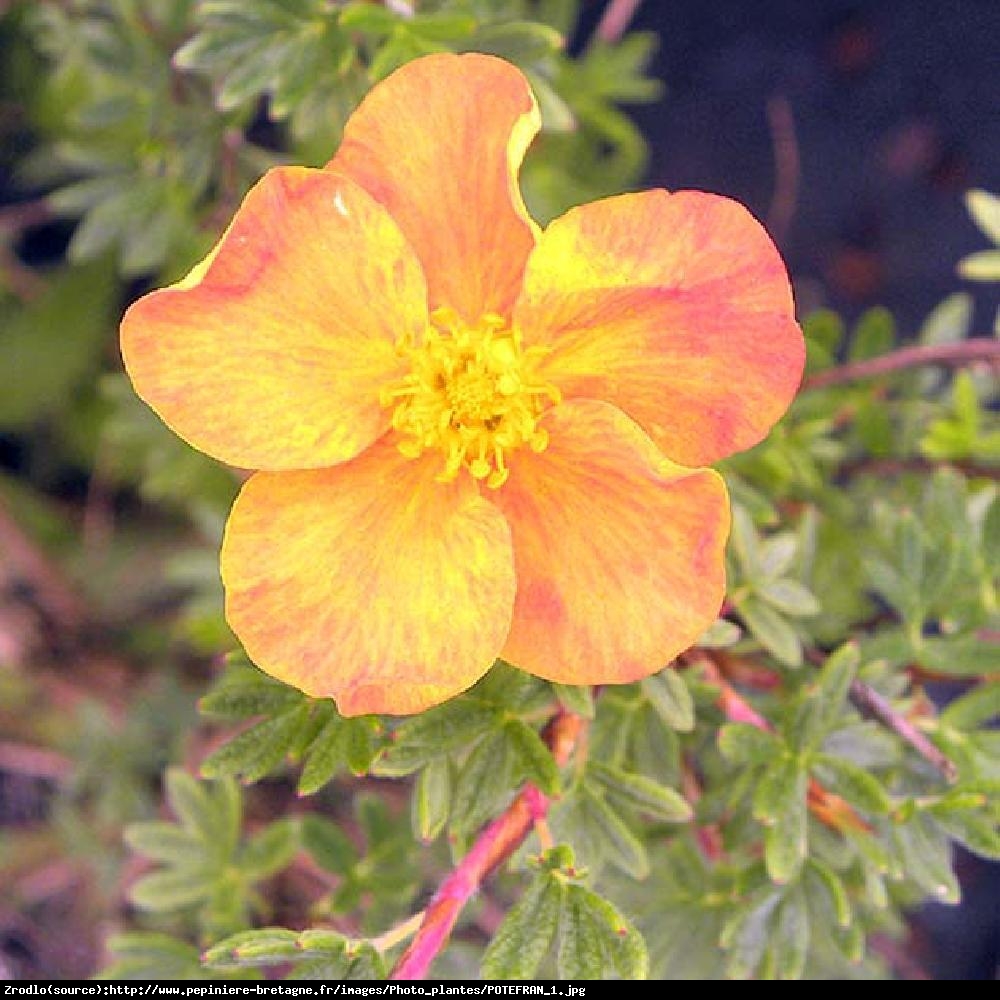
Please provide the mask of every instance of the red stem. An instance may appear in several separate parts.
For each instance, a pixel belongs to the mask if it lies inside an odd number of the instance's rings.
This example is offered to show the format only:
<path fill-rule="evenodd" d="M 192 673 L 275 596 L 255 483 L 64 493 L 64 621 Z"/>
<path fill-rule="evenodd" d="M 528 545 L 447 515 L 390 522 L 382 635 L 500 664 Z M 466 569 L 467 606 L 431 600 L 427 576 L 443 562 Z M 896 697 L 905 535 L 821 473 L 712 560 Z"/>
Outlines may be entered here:
<path fill-rule="evenodd" d="M 907 347 L 873 358 L 845 364 L 813 374 L 803 381 L 802 389 L 815 389 L 878 376 L 914 367 L 936 364 L 951 367 L 960 367 L 976 361 L 983 361 L 1000 367 L 1000 341 L 983 337 L 952 343 Z"/>
<path fill-rule="evenodd" d="M 601 41 L 611 44 L 618 42 L 625 34 L 632 19 L 640 6 L 642 0 L 611 0 L 604 12 L 596 29 L 596 35 Z"/>
<path fill-rule="evenodd" d="M 534 786 L 527 785 L 508 809 L 481 832 L 472 848 L 442 884 L 427 909 L 420 928 L 392 971 L 390 980 L 413 980 L 423 978 L 435 958 L 445 946 L 462 909 L 492 871 L 513 854 L 530 832 L 534 823 L 546 815 L 550 800 Z M 568 761 L 584 723 L 580 717 L 564 712 L 555 717 L 549 727 L 548 741 L 557 764 L 561 766 Z"/>
<path fill-rule="evenodd" d="M 844 799 L 825 790 L 815 778 L 809 778 L 807 804 L 814 816 L 826 825 L 839 831 L 847 829 L 870 831 L 870 827 Z M 764 731 L 773 732 L 773 726 L 754 709 L 728 682 L 714 663 L 707 659 L 702 666 L 708 680 L 720 690 L 715 703 L 729 721 L 747 723 Z"/>

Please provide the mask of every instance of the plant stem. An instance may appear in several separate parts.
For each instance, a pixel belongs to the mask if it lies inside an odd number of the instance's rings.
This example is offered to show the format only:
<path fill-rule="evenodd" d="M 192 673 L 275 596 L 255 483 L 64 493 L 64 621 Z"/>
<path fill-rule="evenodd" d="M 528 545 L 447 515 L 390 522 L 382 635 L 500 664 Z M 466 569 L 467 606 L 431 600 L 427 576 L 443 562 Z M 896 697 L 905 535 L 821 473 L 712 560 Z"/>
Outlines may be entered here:
<path fill-rule="evenodd" d="M 386 951 L 415 934 L 419 928 L 425 916 L 425 911 L 420 911 L 408 918 L 377 937 L 370 939 L 371 945 L 381 953 Z"/>
<path fill-rule="evenodd" d="M 849 689 L 850 701 L 862 715 L 879 722 L 902 739 L 944 775 L 949 782 L 955 781 L 958 775 L 956 765 L 919 730 L 895 709 L 885 698 L 863 681 L 855 677 Z M 807 649 L 806 658 L 815 666 L 821 666 L 825 660 L 825 656 L 819 649 Z"/>
<path fill-rule="evenodd" d="M 950 367 L 960 367 L 979 361 L 983 361 L 995 367 L 1000 367 L 1000 341 L 984 337 L 979 337 L 953 343 L 905 347 L 877 357 L 844 364 L 809 376 L 803 381 L 802 388 L 806 390 L 815 389 L 866 379 L 924 365 L 940 365 Z"/>
<path fill-rule="evenodd" d="M 414 938 L 395 966 L 389 978 L 393 980 L 413 980 L 423 978 L 434 959 L 446 944 L 461 910 L 491 872 L 513 854 L 540 819 L 544 818 L 549 805 L 549 799 L 532 785 L 527 785 L 504 813 L 482 830 L 471 849 L 442 884 L 424 913 L 421 925 Z M 547 740 L 557 764 L 565 765 L 572 753 L 584 724 L 583 718 L 562 710 L 548 726 Z"/>
<path fill-rule="evenodd" d="M 768 101 L 766 109 L 772 142 L 775 172 L 775 188 L 767 215 L 767 226 L 776 242 L 781 244 L 787 237 L 795 211 L 798 195 L 800 175 L 800 156 L 791 104 L 786 97 L 777 94 Z"/>
<path fill-rule="evenodd" d="M 957 768 L 953 762 L 921 732 L 914 727 L 907 719 L 894 710 L 889 702 L 868 685 L 856 678 L 850 686 L 850 700 L 863 715 L 873 718 L 895 733 L 937 769 L 950 782 L 957 780 Z"/>
<path fill-rule="evenodd" d="M 621 40 L 643 0 L 610 0 L 600 20 L 595 33 L 600 40 L 609 44 L 613 44 Z"/>
<path fill-rule="evenodd" d="M 843 798 L 827 791 L 815 778 L 809 778 L 807 803 L 810 810 L 822 823 L 841 832 L 847 829 L 869 831 L 870 827 Z M 720 690 L 716 704 L 730 722 L 746 723 L 764 731 L 773 732 L 773 726 L 750 706 L 748 702 L 730 685 L 712 660 L 706 658 L 701 665 L 709 681 Z"/>

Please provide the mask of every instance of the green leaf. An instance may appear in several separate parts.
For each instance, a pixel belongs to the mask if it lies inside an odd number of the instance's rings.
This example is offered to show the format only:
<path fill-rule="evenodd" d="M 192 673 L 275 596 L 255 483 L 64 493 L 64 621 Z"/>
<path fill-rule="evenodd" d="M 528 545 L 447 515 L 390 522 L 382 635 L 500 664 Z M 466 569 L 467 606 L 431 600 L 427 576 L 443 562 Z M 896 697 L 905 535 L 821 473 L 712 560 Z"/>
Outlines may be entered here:
<path fill-rule="evenodd" d="M 941 724 L 958 729 L 972 729 L 988 723 L 1000 715 L 1000 681 L 984 681 L 950 703 L 941 714 L 940 719 Z"/>
<path fill-rule="evenodd" d="M 915 585 L 922 580 L 925 568 L 927 549 L 923 531 L 919 522 L 911 511 L 904 511 L 900 514 L 897 524 L 897 530 L 900 555 L 899 569 L 904 579 Z"/>
<path fill-rule="evenodd" d="M 303 694 L 287 685 L 273 680 L 254 668 L 236 666 L 227 670 L 219 684 L 198 702 L 199 711 L 210 716 L 236 719 L 279 714 L 290 709 L 303 701 Z"/>
<path fill-rule="evenodd" d="M 453 795 L 451 814 L 451 826 L 457 832 L 468 832 L 476 828 L 498 810 L 510 795 L 515 781 L 514 759 L 512 746 L 501 731 L 497 731 L 486 736 L 475 746 L 459 772 Z"/>
<path fill-rule="evenodd" d="M 632 715 L 633 723 L 628 729 L 629 745 L 624 758 L 615 757 L 601 759 L 628 759 L 634 766 L 629 769 L 651 777 L 661 783 L 675 787 L 679 784 L 681 776 L 681 752 L 680 739 L 675 731 L 663 725 L 650 704 L 644 704 Z"/>
<path fill-rule="evenodd" d="M 765 826 L 765 863 L 771 879 L 781 885 L 795 878 L 806 856 L 807 848 L 807 821 L 806 794 L 808 775 L 801 762 L 795 757 L 789 755 L 766 771 L 758 783 L 753 800 L 753 816 Z"/>
<path fill-rule="evenodd" d="M 759 547 L 760 543 L 756 528 L 748 511 L 742 503 L 734 503 L 732 509 L 732 523 L 730 539 L 730 546 L 742 571 L 743 577 L 752 581 L 761 575 Z"/>
<path fill-rule="evenodd" d="M 819 614 L 821 607 L 817 599 L 804 585 L 793 579 L 781 578 L 760 583 L 754 590 L 757 595 L 780 612 L 797 617 L 807 617 Z"/>
<path fill-rule="evenodd" d="M 1000 861 L 1000 831 L 995 817 L 969 812 L 959 813 L 955 812 L 944 815 L 934 812 L 935 821 L 951 837 L 959 842 L 971 852 L 989 860 Z"/>
<path fill-rule="evenodd" d="M 818 676 L 816 694 L 823 706 L 828 720 L 833 720 L 838 716 L 850 690 L 851 685 L 856 675 L 860 661 L 860 652 L 856 643 L 846 643 L 828 656 Z"/>
<path fill-rule="evenodd" d="M 78 387 L 95 372 L 100 363 L 102 348 L 109 343 L 114 326 L 112 313 L 117 293 L 111 262 L 107 259 L 53 273 L 37 297 L 24 306 L 2 303 L 0 322 L 4 372 L 3 390 L 0 394 L 0 429 L 19 429 L 39 418 L 65 409 Z"/>
<path fill-rule="evenodd" d="M 578 127 L 578 121 L 570 106 L 542 74 L 535 72 L 527 71 L 526 75 L 536 98 L 542 118 L 542 130 L 551 133 L 571 133 Z"/>
<path fill-rule="evenodd" d="M 496 931 L 484 955 L 481 968 L 482 979 L 532 979 L 550 946 L 558 926 L 562 901 L 562 889 L 555 877 L 546 871 L 535 877 L 520 900 L 510 910 Z"/>
<path fill-rule="evenodd" d="M 433 760 L 419 773 L 411 798 L 411 815 L 414 832 L 423 842 L 431 842 L 438 836 L 447 821 L 451 804 L 451 764 L 447 757 L 440 757 Z"/>
<path fill-rule="evenodd" d="M 168 769 L 165 777 L 166 795 L 168 803 L 185 828 L 195 834 L 205 843 L 228 855 L 234 847 L 238 837 L 238 807 L 234 810 L 232 806 L 232 799 L 238 800 L 238 794 L 231 782 L 220 782 L 219 787 L 224 789 L 217 800 L 211 793 L 207 784 L 201 783 L 178 767 Z M 234 825 L 234 811 L 237 815 L 237 820 Z"/>
<path fill-rule="evenodd" d="M 124 375 L 107 375 L 99 381 L 100 394 L 112 411 L 105 426 L 105 439 L 111 452 L 110 473 L 117 479 L 137 483 L 146 497 L 161 502 L 167 502 L 191 513 L 194 499 L 221 512 L 229 509 L 237 491 L 237 482 L 230 472 L 192 448 L 171 432 L 137 396 Z"/>
<path fill-rule="evenodd" d="M 337 715 L 332 715 L 324 724 L 310 744 L 307 756 L 299 779 L 297 791 L 301 795 L 311 795 L 318 791 L 331 781 L 344 764 L 348 731 L 344 720 Z"/>
<path fill-rule="evenodd" d="M 352 0 L 344 5 L 339 15 L 340 24 L 344 27 L 359 31 L 379 34 L 391 32 L 399 22 L 400 16 L 382 5 L 368 3 L 363 0 Z"/>
<path fill-rule="evenodd" d="M 357 777 L 369 772 L 378 754 L 382 725 L 376 716 L 368 715 L 356 718 L 341 720 L 344 731 L 344 759 L 350 772 Z M 314 751 L 315 742 L 309 749 L 310 759 Z"/>
<path fill-rule="evenodd" d="M 125 828 L 123 836 L 126 843 L 132 851 L 146 856 L 155 861 L 180 866 L 200 857 L 204 850 L 204 842 L 192 831 L 167 822 L 145 822 L 131 824 Z"/>
<path fill-rule="evenodd" d="M 987 510 L 982 523 L 982 555 L 985 567 L 994 567 L 1000 564 L 1000 495 L 995 495 Z"/>
<path fill-rule="evenodd" d="M 785 893 L 777 912 L 771 948 L 778 980 L 797 980 L 802 978 L 809 952 L 810 932 L 810 922 L 804 894 L 798 886 Z"/>
<path fill-rule="evenodd" d="M 298 846 L 297 829 L 288 819 L 273 822 L 255 835 L 243 848 L 237 860 L 237 866 L 250 879 L 254 881 L 272 876 L 289 864 Z"/>
<path fill-rule="evenodd" d="M 537 732 L 519 719 L 509 719 L 505 724 L 503 730 L 504 736 L 508 742 L 516 764 L 523 776 L 549 796 L 557 795 L 560 787 L 560 778 L 559 771 L 551 752 Z"/>
<path fill-rule="evenodd" d="M 230 936 L 210 947 L 203 953 L 202 960 L 209 967 L 267 966 L 283 962 L 295 957 L 298 952 L 297 944 L 298 932 L 280 927 L 270 927 L 241 932 Z"/>
<path fill-rule="evenodd" d="M 644 940 L 634 926 L 607 900 L 578 883 L 566 886 L 560 926 L 560 943 L 558 959 L 558 975 L 565 979 L 602 979 L 610 964 L 617 975 L 626 980 L 641 980 L 647 978 L 649 961 Z"/>
<path fill-rule="evenodd" d="M 471 696 L 453 699 L 440 706 L 407 720 L 395 729 L 391 737 L 391 744 L 374 765 L 373 771 L 380 775 L 397 777 L 412 773 L 434 757 L 471 744 L 484 733 L 496 728 L 501 717 L 497 707 Z"/>
<path fill-rule="evenodd" d="M 559 702 L 567 711 L 587 719 L 594 719 L 595 710 L 593 688 L 589 685 L 565 685 L 553 683 L 553 690 Z"/>
<path fill-rule="evenodd" d="M 919 342 L 926 345 L 952 343 L 964 340 L 970 334 L 973 315 L 973 297 L 967 293 L 955 293 L 948 296 L 931 311 L 922 324 L 919 335 Z"/>
<path fill-rule="evenodd" d="M 239 735 L 210 754 L 201 765 L 202 774 L 208 777 L 228 776 L 237 777 L 248 783 L 257 781 L 281 765 L 300 739 L 309 722 L 312 707 L 307 700 L 286 712 L 264 721 Z"/>
<path fill-rule="evenodd" d="M 883 355 L 891 349 L 895 338 L 895 322 L 891 313 L 883 307 L 874 307 L 863 313 L 856 324 L 848 359 L 853 362 L 864 360 Z"/>
<path fill-rule="evenodd" d="M 101 971 L 95 978 L 99 980 L 126 980 L 189 979 L 208 978 L 208 974 L 202 971 L 198 949 L 192 945 L 165 934 L 150 932 L 132 932 L 113 936 L 109 939 L 107 947 L 114 959 L 111 965 Z"/>
<path fill-rule="evenodd" d="M 605 855 L 611 863 L 636 879 L 644 878 L 650 873 L 649 860 L 644 844 L 608 804 L 600 793 L 592 789 L 589 784 L 585 784 L 583 790 L 583 809 L 586 822 L 593 827 Z"/>
<path fill-rule="evenodd" d="M 966 193 L 965 198 L 966 207 L 976 224 L 987 237 L 995 244 L 1000 245 L 1000 197 L 982 189 L 972 189 Z"/>
<path fill-rule="evenodd" d="M 366 941 L 349 942 L 346 953 L 350 963 L 345 978 L 351 980 L 371 981 L 385 979 L 387 975 L 384 960 L 372 944 Z"/>
<path fill-rule="evenodd" d="M 974 635 L 953 637 L 936 637 L 923 640 L 917 654 L 920 665 L 932 671 L 952 676 L 963 677 L 987 675 L 997 670 L 998 656 L 995 643 L 987 642 Z"/>
<path fill-rule="evenodd" d="M 869 772 L 847 760 L 819 752 L 814 757 L 817 774 L 824 785 L 842 797 L 850 804 L 864 811 L 877 814 L 885 814 L 891 809 L 891 802 L 883 784 Z"/>
<path fill-rule="evenodd" d="M 335 954 L 342 950 L 346 950 L 353 953 L 357 951 L 357 946 L 362 942 L 350 941 L 337 931 L 324 928 L 311 928 L 298 933 L 296 940 L 298 952 L 303 958 L 310 958 L 325 955 Z"/>
<path fill-rule="evenodd" d="M 595 919 L 589 906 L 586 891 L 576 885 L 569 885 L 566 890 L 566 898 L 560 915 L 558 960 L 557 971 L 560 979 L 603 979 L 607 962 L 604 946 L 604 937 L 599 921 Z"/>
<path fill-rule="evenodd" d="M 695 721 L 694 702 L 687 685 L 682 676 L 672 668 L 667 669 L 642 680 L 640 686 L 643 694 L 666 725 L 679 732 L 690 732 L 694 727 Z"/>
<path fill-rule="evenodd" d="M 132 885 L 128 895 L 134 905 L 152 912 L 165 912 L 192 907 L 207 900 L 214 888 L 214 872 L 207 868 L 192 867 L 188 868 L 173 868 L 145 875 Z"/>
<path fill-rule="evenodd" d="M 358 859 L 358 852 L 351 841 L 341 828 L 326 819 L 315 814 L 307 814 L 301 819 L 300 836 L 303 847 L 320 867 L 335 874 L 344 875 L 354 866 Z"/>
<path fill-rule="evenodd" d="M 821 861 L 814 857 L 810 857 L 806 863 L 805 874 L 807 889 L 812 881 L 821 887 L 837 924 L 842 927 L 850 926 L 853 916 L 850 898 L 842 880 L 834 871 Z"/>
<path fill-rule="evenodd" d="M 695 643 L 698 647 L 711 649 L 716 648 L 725 648 L 734 644 L 740 639 L 741 631 L 738 625 L 725 619 L 717 619 Z"/>
<path fill-rule="evenodd" d="M 836 358 L 838 348 L 843 339 L 845 331 L 843 320 L 835 311 L 820 308 L 806 317 L 802 325 L 807 351 L 807 371 L 811 373 L 831 366 Z"/>
<path fill-rule="evenodd" d="M 797 554 L 799 546 L 798 538 L 791 532 L 782 532 L 769 537 L 762 542 L 760 550 L 760 574 L 763 579 L 774 580 L 784 576 L 791 568 Z"/>
<path fill-rule="evenodd" d="M 915 583 L 905 578 L 887 561 L 881 557 L 870 553 L 862 556 L 862 561 L 867 578 L 874 590 L 896 609 L 904 620 L 910 620 L 920 613 L 917 587 Z"/>
<path fill-rule="evenodd" d="M 356 776 L 361 776 L 369 771 L 379 750 L 380 721 L 374 715 L 345 719 L 338 714 L 333 704 L 323 702 L 322 705 L 330 714 L 315 737 L 311 740 L 305 753 L 306 758 L 298 788 L 299 795 L 312 794 L 329 782 L 344 765 Z"/>
<path fill-rule="evenodd" d="M 893 826 L 893 840 L 901 861 L 904 875 L 941 902 L 957 905 L 961 896 L 960 887 L 952 867 L 950 846 L 946 837 L 932 825 L 930 819 L 918 813 L 909 822 Z"/>
<path fill-rule="evenodd" d="M 241 838 L 243 813 L 241 789 L 234 781 L 221 780 L 210 783 L 209 794 L 213 802 L 217 821 L 213 843 L 226 858 L 231 857 L 236 850 Z"/>
<path fill-rule="evenodd" d="M 720 945 L 729 952 L 725 965 L 726 976 L 733 979 L 749 979 L 756 970 L 770 940 L 773 913 L 781 898 L 780 893 L 767 893 L 763 898 L 739 912 L 727 922 L 720 935 Z"/>
<path fill-rule="evenodd" d="M 535 63 L 562 49 L 565 41 L 561 33 L 550 26 L 532 21 L 507 21 L 480 26 L 467 44 L 470 50 L 492 54 L 520 65 Z"/>
<path fill-rule="evenodd" d="M 635 926 L 622 915 L 609 901 L 590 893 L 589 905 L 592 911 L 603 913 L 603 924 L 606 936 L 606 946 L 618 975 L 627 980 L 643 980 L 649 977 L 649 958 L 645 941 Z"/>
<path fill-rule="evenodd" d="M 628 772 L 591 760 L 587 767 L 588 776 L 603 785 L 607 795 L 627 806 L 666 822 L 681 823 L 688 822 L 692 816 L 692 807 L 678 792 L 645 776 Z"/>
<path fill-rule="evenodd" d="M 780 613 L 766 603 L 749 595 L 737 606 L 737 611 L 755 638 L 782 663 L 791 667 L 801 666 L 802 661 L 802 646 L 797 634 L 792 626 Z"/>
<path fill-rule="evenodd" d="M 782 740 L 773 733 L 761 729 L 748 723 L 727 723 L 719 729 L 717 738 L 720 751 L 729 762 L 735 764 L 758 764 L 772 762 L 785 750 Z"/>

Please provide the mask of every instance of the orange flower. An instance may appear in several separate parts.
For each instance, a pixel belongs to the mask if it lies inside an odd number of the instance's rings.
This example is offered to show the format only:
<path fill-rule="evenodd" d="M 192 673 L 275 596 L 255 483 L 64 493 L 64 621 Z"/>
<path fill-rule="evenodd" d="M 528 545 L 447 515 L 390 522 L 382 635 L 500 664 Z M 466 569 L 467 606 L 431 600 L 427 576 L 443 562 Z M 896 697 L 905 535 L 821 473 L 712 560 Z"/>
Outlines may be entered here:
<path fill-rule="evenodd" d="M 335 698 L 343 714 L 419 712 L 473 685 L 499 656 L 540 677 L 571 684 L 630 682 L 660 669 L 713 622 L 723 598 L 728 499 L 721 477 L 702 466 L 759 441 L 788 406 L 800 380 L 804 349 L 783 264 L 762 227 L 734 201 L 705 193 L 652 191 L 612 198 L 574 209 L 541 231 L 528 215 L 517 188 L 518 167 L 540 121 L 527 81 L 516 68 L 491 56 L 441 54 L 411 62 L 373 90 L 348 122 L 341 148 L 325 169 L 273 169 L 251 190 L 216 249 L 179 284 L 147 295 L 129 308 L 122 325 L 122 355 L 137 392 L 182 438 L 223 462 L 256 470 L 234 505 L 220 553 L 228 619 L 252 659 L 268 672 L 314 696 Z"/>

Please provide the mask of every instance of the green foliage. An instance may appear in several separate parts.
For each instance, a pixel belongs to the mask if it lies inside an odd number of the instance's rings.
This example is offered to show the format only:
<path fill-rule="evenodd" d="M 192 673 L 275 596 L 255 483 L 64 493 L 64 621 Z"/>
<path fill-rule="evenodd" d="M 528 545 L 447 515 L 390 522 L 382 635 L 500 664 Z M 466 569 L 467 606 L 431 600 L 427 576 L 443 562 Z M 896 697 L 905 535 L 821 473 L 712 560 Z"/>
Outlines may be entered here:
<path fill-rule="evenodd" d="M 420 887 L 416 863 L 415 845 L 404 823 L 400 823 L 379 798 L 362 794 L 355 797 L 353 817 L 363 849 L 359 849 L 345 834 L 343 828 L 318 815 L 306 815 L 301 822 L 302 846 L 317 866 L 337 879 L 337 886 L 316 903 L 315 912 L 332 916 L 355 916 L 369 898 L 375 902 L 364 911 L 364 927 L 374 933 L 402 916 Z"/>
<path fill-rule="evenodd" d="M 218 977 L 219 971 L 203 965 L 200 954 L 195 946 L 165 934 L 149 932 L 138 932 L 114 936 L 109 942 L 108 947 L 113 959 L 97 978 L 107 980 L 149 980 L 162 979 L 205 980 Z M 253 973 L 240 970 L 235 973 L 236 978 L 257 978 Z M 226 970 L 228 975 L 234 975 L 230 970 Z"/>
<path fill-rule="evenodd" d="M 202 772 L 207 777 L 237 777 L 247 782 L 257 781 L 281 767 L 287 759 L 305 762 L 298 786 L 299 794 L 311 794 L 319 790 L 343 768 L 359 775 L 367 772 L 377 751 L 381 726 L 374 717 L 344 719 L 338 714 L 332 701 L 311 699 L 262 673 L 241 657 L 233 663 L 211 692 L 201 700 L 201 709 L 206 715 L 232 720 L 263 719 L 219 747 L 203 761 Z"/>
<path fill-rule="evenodd" d="M 16 430 L 65 409 L 87 378 L 94 378 L 100 362 L 100 354 L 112 316 L 116 289 L 110 260 L 102 259 L 78 268 L 68 268 L 57 272 L 39 297 L 21 307 L 11 298 L 0 298 L 0 325 L 3 329 L 4 359 L 7 375 L 3 392 L 0 396 L 0 430 Z"/>
<path fill-rule="evenodd" d="M 245 840 L 241 837 L 242 803 L 239 788 L 228 779 L 211 786 L 203 785 L 178 768 L 166 773 L 166 799 L 178 822 L 154 821 L 132 824 L 125 829 L 125 841 L 134 851 L 159 864 L 160 868 L 140 878 L 130 889 L 130 899 L 137 907 L 157 914 L 196 909 L 203 935 L 215 937 L 246 925 L 249 914 L 265 907 L 256 885 L 285 867 L 297 847 L 296 828 L 286 820 L 275 821 Z"/>
<path fill-rule="evenodd" d="M 966 196 L 966 205 L 973 220 L 981 231 L 997 248 L 974 253 L 960 261 L 958 270 L 961 276 L 967 279 L 977 281 L 1000 281 L 1000 198 L 989 192 L 977 189 L 968 192 Z"/>
<path fill-rule="evenodd" d="M 138 399 L 124 375 L 108 375 L 100 383 L 101 396 L 109 409 L 103 444 L 111 456 L 107 474 L 121 483 L 138 486 L 143 494 L 152 500 L 174 506 L 201 520 L 226 513 L 236 495 L 238 483 L 232 474 L 178 438 Z"/>
<path fill-rule="evenodd" d="M 223 971 L 291 963 L 294 967 L 287 979 L 322 980 L 370 980 L 384 977 L 386 970 L 379 954 L 368 942 L 351 940 L 336 932 L 324 930 L 309 930 L 299 933 L 278 927 L 243 932 L 227 938 L 207 950 L 202 960 L 209 969 Z"/>
<path fill-rule="evenodd" d="M 997 383 L 991 367 L 864 369 L 909 342 L 887 309 L 870 309 L 851 326 L 827 309 L 806 317 L 807 382 L 788 415 L 761 445 L 722 464 L 734 503 L 726 602 L 718 622 L 675 664 L 636 684 L 597 688 L 544 683 L 500 662 L 469 692 L 415 718 L 341 718 L 331 700 L 307 698 L 233 655 L 206 683 L 207 668 L 235 645 L 223 619 L 217 548 L 239 477 L 185 446 L 132 393 L 113 348 L 117 313 L 136 290 L 178 279 L 216 240 L 246 189 L 274 162 L 326 163 L 348 116 L 374 82 L 410 58 L 430 51 L 490 51 L 521 66 L 537 93 L 544 129 L 523 167 L 524 198 L 543 223 L 574 203 L 634 187 L 645 162 L 645 145 L 622 106 L 658 98 L 662 86 L 645 74 L 656 39 L 632 32 L 616 43 L 585 39 L 569 54 L 580 6 L 575 0 L 430 0 L 421 4 L 270 0 L 44 0 L 5 6 L 0 83 L 24 111 L 24 126 L 0 163 L 41 193 L 42 221 L 63 220 L 69 245 L 41 268 L 20 261 L 16 234 L 0 233 L 0 246 L 30 278 L 3 270 L 0 311 L 7 382 L 0 404 L 0 430 L 25 457 L 23 482 L 0 484 L 14 520 L 88 598 L 107 590 L 96 622 L 65 630 L 39 602 L 44 652 L 2 666 L 0 717 L 12 740 L 51 747 L 63 764 L 48 814 L 12 845 L 0 875 L 14 884 L 25 861 L 58 849 L 102 888 L 96 908 L 135 928 L 112 939 L 105 978 L 383 979 L 411 930 L 406 924 L 493 823 L 528 803 L 538 814 L 528 840 L 480 887 L 434 971 L 460 977 L 872 979 L 889 974 L 870 942 L 902 936 L 909 907 L 959 899 L 954 848 L 1000 859 L 1000 685 L 998 675 L 1000 512 Z M 957 344 L 973 334 L 974 300 L 964 291 L 945 298 L 915 334 L 918 346 Z M 974 190 L 967 207 L 986 238 L 1000 246 L 998 197 Z M 986 249 L 960 263 L 963 278 L 996 281 L 998 251 Z M 583 721 L 571 754 L 560 753 L 553 737 L 567 713 Z M 169 819 L 157 811 L 163 769 L 180 759 L 197 762 L 205 782 L 171 768 L 163 784 Z M 83 482 L 79 506 L 61 494 L 63 480 Z M 194 722 L 192 686 L 202 693 L 203 727 Z M 123 868 L 122 829 L 138 865 Z"/>
<path fill-rule="evenodd" d="M 618 46 L 593 45 L 577 60 L 565 55 L 566 32 L 573 28 L 575 4 L 473 3 L 468 0 L 443 0 L 414 9 L 408 4 L 328 3 L 323 0 L 185 0 L 181 2 L 76 0 L 68 4 L 44 0 L 31 8 L 27 31 L 54 69 L 39 100 L 39 120 L 52 138 L 30 162 L 31 173 L 42 183 L 57 184 L 48 201 L 55 213 L 79 221 L 68 248 L 69 261 L 82 264 L 112 251 L 125 278 L 155 273 L 177 278 L 204 252 L 248 186 L 283 154 L 258 140 L 261 113 L 287 132 L 279 142 L 297 162 L 321 164 L 332 156 L 347 117 L 373 83 L 410 59 L 435 51 L 492 52 L 521 66 L 534 84 L 551 141 L 533 150 L 525 175 L 527 201 L 544 220 L 581 200 L 615 192 L 635 182 L 645 162 L 645 141 L 617 105 L 655 99 L 660 85 L 644 75 L 654 39 L 632 34 Z"/>
<path fill-rule="evenodd" d="M 538 871 L 521 898 L 511 909 L 496 932 L 483 958 L 482 974 L 485 979 L 529 979 L 534 977 L 553 940 L 557 941 L 557 974 L 563 979 L 601 979 L 606 971 L 624 979 L 646 979 L 648 960 L 643 939 L 634 926 L 610 903 L 581 884 L 587 873 L 576 868 L 572 848 L 562 845 L 545 852 L 534 864 Z"/>
<path fill-rule="evenodd" d="M 459 844 L 508 801 L 526 780 L 550 795 L 558 792 L 561 784 L 558 768 L 532 720 L 553 703 L 552 688 L 501 663 L 468 693 L 396 726 L 382 755 L 374 762 L 373 773 L 396 777 L 416 773 L 419 792 L 413 811 L 414 833 L 430 841 L 447 826 L 452 843 Z"/>

